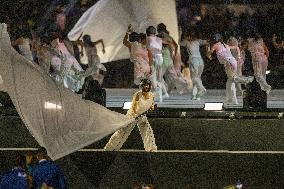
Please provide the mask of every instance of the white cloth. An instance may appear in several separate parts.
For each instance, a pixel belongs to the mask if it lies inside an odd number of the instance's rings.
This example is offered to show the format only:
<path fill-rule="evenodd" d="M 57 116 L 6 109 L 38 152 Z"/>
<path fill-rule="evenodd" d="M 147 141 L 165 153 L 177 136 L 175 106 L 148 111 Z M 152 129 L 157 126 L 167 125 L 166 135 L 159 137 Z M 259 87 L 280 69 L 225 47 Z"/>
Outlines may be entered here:
<path fill-rule="evenodd" d="M 5 24 L 0 24 L 0 74 L 3 80 L 4 88 L 10 96 L 22 120 L 32 135 L 40 145 L 46 148 L 50 157 L 54 160 L 60 158 L 97 141 L 121 128 L 126 126 L 134 121 L 132 117 L 113 112 L 93 102 L 81 99 L 81 97 L 59 85 L 53 80 L 37 65 L 29 61 L 18 53 L 12 48 Z"/>
<path fill-rule="evenodd" d="M 176 41 L 178 41 L 178 30 L 175 0 L 103 0 L 99 0 L 96 4 L 86 11 L 73 28 L 68 35 L 69 39 L 76 41 L 82 33 L 90 35 L 92 39 L 104 39 L 106 53 L 104 55 L 99 49 L 98 54 L 102 63 L 129 58 L 129 50 L 123 46 L 122 40 L 129 24 L 131 23 L 136 32 L 145 32 L 147 27 L 151 25 L 155 26 L 162 22 L 167 25 L 169 30 Z"/>

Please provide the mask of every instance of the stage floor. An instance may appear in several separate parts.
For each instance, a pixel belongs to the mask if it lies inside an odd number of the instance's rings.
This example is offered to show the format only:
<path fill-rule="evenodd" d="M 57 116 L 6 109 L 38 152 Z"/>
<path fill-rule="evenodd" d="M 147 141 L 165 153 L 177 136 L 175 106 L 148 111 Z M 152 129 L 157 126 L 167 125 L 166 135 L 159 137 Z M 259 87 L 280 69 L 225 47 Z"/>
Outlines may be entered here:
<path fill-rule="evenodd" d="M 187 93 L 182 95 L 173 93 L 169 98 L 164 99 L 162 104 L 157 97 L 155 100 L 158 107 L 169 108 L 203 108 L 205 103 L 212 102 L 218 102 L 225 103 L 225 90 L 221 89 L 209 89 L 203 97 L 202 97 L 200 101 L 195 100 L 191 100 L 192 95 Z M 120 89 L 116 88 L 106 88 L 106 106 L 110 108 L 111 107 L 123 107 L 123 102 L 130 102 L 132 99 L 132 95 L 139 89 L 129 88 Z M 267 103 L 267 108 L 284 108 L 284 90 L 272 90 L 268 96 Z M 237 96 L 239 105 L 224 104 L 224 108 L 238 108 L 238 109 L 243 107 L 243 101 L 242 96 Z"/>

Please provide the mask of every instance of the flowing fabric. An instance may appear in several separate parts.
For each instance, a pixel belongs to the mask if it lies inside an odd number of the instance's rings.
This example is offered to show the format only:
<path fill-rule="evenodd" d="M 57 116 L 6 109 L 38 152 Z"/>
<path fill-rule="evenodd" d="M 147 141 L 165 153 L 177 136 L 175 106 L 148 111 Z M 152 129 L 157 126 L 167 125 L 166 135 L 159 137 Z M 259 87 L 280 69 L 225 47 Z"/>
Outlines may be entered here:
<path fill-rule="evenodd" d="M 134 121 L 132 117 L 113 112 L 97 104 L 90 101 L 84 100 L 78 95 L 58 84 L 43 70 L 37 65 L 17 53 L 11 46 L 10 39 L 5 24 L 0 24 L 0 75 L 3 81 L 0 85 L 0 89 L 8 92 L 22 120 L 30 132 L 39 144 L 47 149 L 49 156 L 54 160 L 60 158 L 95 142 L 121 128 L 126 126 Z"/>
<path fill-rule="evenodd" d="M 178 41 L 178 31 L 175 0 L 109 0 L 101 0 L 84 13 L 72 30 L 69 32 L 68 36 L 70 40 L 77 40 L 82 33 L 90 35 L 93 40 L 100 39 L 104 39 L 106 54 L 98 53 L 102 63 L 117 60 L 129 58 L 129 54 L 128 49 L 123 46 L 122 41 L 129 23 L 130 25 L 131 23 L 136 32 L 145 32 L 147 27 L 151 25 L 155 26 L 162 22 L 167 25 L 169 30 L 176 41 Z"/>

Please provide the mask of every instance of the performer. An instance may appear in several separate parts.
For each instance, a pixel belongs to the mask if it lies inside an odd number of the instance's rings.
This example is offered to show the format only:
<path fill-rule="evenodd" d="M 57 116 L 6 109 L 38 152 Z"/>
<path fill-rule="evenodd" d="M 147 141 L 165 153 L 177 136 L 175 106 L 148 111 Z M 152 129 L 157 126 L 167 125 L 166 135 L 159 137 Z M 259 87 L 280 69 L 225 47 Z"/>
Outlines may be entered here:
<path fill-rule="evenodd" d="M 266 82 L 266 74 L 268 63 L 269 51 L 266 45 L 260 35 L 256 33 L 254 33 L 252 37 L 253 38 L 248 39 L 248 48 L 251 53 L 252 57 L 252 61 L 254 73 L 254 75 L 262 90 L 266 91 L 267 94 L 269 94 L 271 90 L 271 86 Z"/>
<path fill-rule="evenodd" d="M 137 119 L 136 120 L 136 121 L 128 126 L 117 131 L 112 135 L 109 141 L 106 145 L 104 149 L 107 150 L 119 150 L 128 137 L 135 126 L 137 124 L 143 141 L 145 150 L 150 152 L 157 151 L 157 147 L 155 143 L 155 139 L 152 128 L 151 127 L 149 123 L 145 114 L 148 110 L 153 110 L 154 108 L 154 95 L 151 91 L 151 81 L 148 79 L 143 79 L 141 82 L 142 91 L 139 91 L 134 94 L 132 104 L 130 109 L 128 110 L 127 115 L 131 116 Z"/>
<path fill-rule="evenodd" d="M 18 46 L 19 52 L 22 55 L 26 58 L 31 61 L 33 61 L 32 50 L 31 52 L 30 37 L 29 39 L 27 31 L 22 30 L 18 30 L 17 33 L 17 39 L 11 43 L 13 47 L 14 46 Z"/>
<path fill-rule="evenodd" d="M 158 36 L 162 38 L 163 40 L 163 50 L 162 48 L 163 59 L 162 72 L 162 76 L 165 75 L 166 82 L 168 87 L 168 92 L 170 92 L 175 88 L 177 89 L 178 93 L 182 94 L 187 88 L 189 91 L 186 80 L 183 77 L 181 73 L 181 61 L 180 56 L 177 51 L 178 51 L 178 46 L 174 39 L 169 35 L 169 31 L 167 31 L 167 28 L 165 24 L 161 23 L 157 25 L 158 35 Z M 162 82 L 164 82 L 163 78 L 162 77 Z"/>
<path fill-rule="evenodd" d="M 186 47 L 189 57 L 189 63 L 191 74 L 192 79 L 193 87 L 196 87 L 197 91 L 197 93 L 193 93 L 192 101 L 193 100 L 200 100 L 200 97 L 203 96 L 206 91 L 206 90 L 202 83 L 201 76 L 203 72 L 204 66 L 204 62 L 201 56 L 200 50 L 200 46 L 202 45 L 206 45 L 208 44 L 207 40 L 203 40 L 199 39 L 198 38 L 195 32 L 192 32 L 184 35 L 185 39 L 180 45 Z"/>
<path fill-rule="evenodd" d="M 100 85 L 102 85 L 104 77 L 104 76 L 101 72 L 105 73 L 107 70 L 103 64 L 101 62 L 100 64 L 100 59 L 97 53 L 97 50 L 96 45 L 101 44 L 103 48 L 101 52 L 105 53 L 105 49 L 103 40 L 101 39 L 94 42 L 91 40 L 91 36 L 89 35 L 84 35 L 83 38 L 83 46 L 85 50 L 87 56 L 88 62 L 88 67 L 85 73 L 84 74 L 85 77 L 87 77 L 90 75 L 92 75 L 94 79 L 98 81 Z M 80 53 L 83 54 L 83 51 Z"/>
<path fill-rule="evenodd" d="M 239 47 L 239 43 L 237 39 L 235 37 L 231 36 L 228 40 L 227 43 L 230 47 L 232 56 L 236 59 L 237 63 L 237 75 L 241 77 L 242 75 L 242 69 L 244 61 L 244 56 L 242 59 L 241 52 L 241 51 Z M 236 94 L 242 96 L 243 92 L 241 85 L 241 83 L 237 83 L 236 86 Z"/>
<path fill-rule="evenodd" d="M 79 78 L 78 80 L 77 74 L 81 73 L 83 70 L 80 65 L 75 58 L 71 55 L 60 36 L 57 37 L 57 38 L 53 40 L 51 44 L 53 48 L 57 49 L 58 53 L 58 56 L 54 56 L 53 55 L 51 64 L 56 73 L 55 76 L 56 80 L 62 80 L 65 87 L 73 91 L 73 92 L 77 92 L 82 87 L 83 83 Z"/>
<path fill-rule="evenodd" d="M 147 37 L 147 48 L 151 51 L 153 62 L 152 69 L 151 67 L 152 72 L 151 81 L 152 79 L 154 89 L 158 92 L 160 102 L 164 101 L 163 100 L 163 97 L 169 97 L 166 87 L 163 81 L 163 66 L 162 68 L 163 62 L 162 47 L 163 43 L 166 43 L 165 41 L 163 42 L 163 40 L 159 37 L 156 36 L 156 28 L 153 26 L 149 26 L 146 31 Z"/>
<path fill-rule="evenodd" d="M 144 78 L 148 78 L 150 74 L 150 67 L 152 64 L 152 56 L 151 51 L 147 49 L 146 44 L 146 35 L 144 34 L 139 34 L 135 32 L 133 32 L 132 27 L 130 24 L 123 40 L 123 44 L 127 47 L 128 47 L 130 54 L 130 59 L 132 63 L 133 61 L 134 67 L 134 84 L 139 85 L 140 81 Z"/>
<path fill-rule="evenodd" d="M 224 66 L 227 77 L 226 88 L 226 100 L 227 104 L 238 104 L 236 96 L 236 91 L 235 84 L 238 83 L 242 83 L 247 84 L 253 81 L 254 77 L 240 77 L 236 74 L 237 68 L 237 63 L 236 59 L 232 56 L 231 52 L 232 46 L 231 48 L 226 44 L 223 42 L 223 38 L 220 34 L 216 34 L 214 39 L 216 43 L 213 46 L 209 52 L 208 57 L 210 60 L 211 58 L 212 53 L 216 51 L 217 57 L 220 63 L 225 65 Z"/>

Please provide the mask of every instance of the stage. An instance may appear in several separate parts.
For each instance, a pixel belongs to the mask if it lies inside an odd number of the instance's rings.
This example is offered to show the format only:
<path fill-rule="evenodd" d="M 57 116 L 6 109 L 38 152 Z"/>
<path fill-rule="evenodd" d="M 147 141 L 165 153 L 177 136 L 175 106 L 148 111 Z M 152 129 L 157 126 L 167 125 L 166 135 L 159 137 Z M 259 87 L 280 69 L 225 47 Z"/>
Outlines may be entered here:
<path fill-rule="evenodd" d="M 162 104 L 157 97 L 155 100 L 158 108 L 182 108 L 197 109 L 204 108 L 204 104 L 210 102 L 225 102 L 225 89 L 209 89 L 201 99 L 200 101 L 195 100 L 191 100 L 192 95 L 188 93 L 182 95 L 175 93 L 171 94 L 169 98 L 164 99 Z M 123 103 L 132 101 L 132 95 L 139 89 L 127 88 L 122 89 L 114 88 L 106 88 L 106 107 L 111 108 L 116 108 L 123 107 Z M 279 90 L 272 90 L 270 94 L 267 97 L 267 108 L 272 109 L 280 109 L 284 108 L 284 90 L 277 89 Z M 233 105 L 224 103 L 224 108 L 234 108 L 239 109 L 243 108 L 243 100 L 242 96 L 237 96 L 239 105 Z"/>

